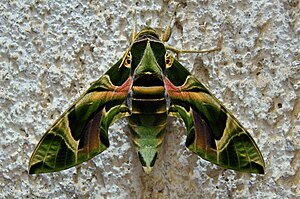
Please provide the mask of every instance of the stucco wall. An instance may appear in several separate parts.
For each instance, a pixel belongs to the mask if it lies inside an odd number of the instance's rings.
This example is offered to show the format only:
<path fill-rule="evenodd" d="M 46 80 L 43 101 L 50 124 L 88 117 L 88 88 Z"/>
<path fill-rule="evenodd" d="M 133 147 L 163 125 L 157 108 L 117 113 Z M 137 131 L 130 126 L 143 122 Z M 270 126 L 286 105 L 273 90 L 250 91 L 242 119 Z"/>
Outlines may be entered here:
<path fill-rule="evenodd" d="M 183 5 L 178 10 L 173 31 L 169 45 L 183 49 L 205 49 L 214 47 L 221 36 L 224 38 L 223 47 L 220 52 L 205 54 L 185 54 L 180 56 L 180 61 L 212 91 L 237 117 L 249 131 L 261 150 L 266 163 L 266 175 L 245 174 L 223 169 L 201 159 L 185 149 L 185 130 L 180 121 L 171 118 L 166 140 L 154 169 L 150 176 L 144 173 L 129 138 L 125 120 L 121 120 L 110 128 L 110 148 L 92 160 L 65 171 L 49 174 L 28 176 L 27 171 L 28 161 L 35 146 L 43 134 L 65 109 L 114 63 L 121 57 L 128 46 L 133 25 L 132 13 L 134 2 L 128 1 L 82 1 L 36 1 L 16 0 L 14 1 L 1 1 L 0 6 L 0 147 L 0 198 L 34 198 L 38 197 L 55 198 L 291 198 L 300 197 L 300 103 L 299 99 L 300 85 L 300 2 L 295 0 L 270 1 L 266 0 L 254 1 L 199 1 L 195 0 L 183 1 Z M 146 24 L 161 32 L 166 25 L 175 5 L 173 1 L 144 1 L 140 0 L 137 7 L 138 30 Z"/>

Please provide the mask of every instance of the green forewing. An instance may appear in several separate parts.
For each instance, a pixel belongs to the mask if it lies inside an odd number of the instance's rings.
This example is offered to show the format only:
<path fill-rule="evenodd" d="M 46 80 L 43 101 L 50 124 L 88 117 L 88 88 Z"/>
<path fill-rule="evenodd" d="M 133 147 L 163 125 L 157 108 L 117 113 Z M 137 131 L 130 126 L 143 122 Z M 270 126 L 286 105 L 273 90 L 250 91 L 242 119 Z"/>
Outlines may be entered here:
<path fill-rule="evenodd" d="M 179 116 L 185 123 L 187 130 L 187 135 L 186 146 L 192 151 L 203 158 L 222 167 L 239 171 L 253 173 L 264 173 L 264 162 L 261 154 L 253 139 L 241 124 L 237 120 L 208 90 L 177 61 L 174 59 L 173 65 L 166 70 L 165 87 L 170 98 L 173 109 L 170 109 L 170 115 Z"/>
<path fill-rule="evenodd" d="M 86 93 L 81 96 L 54 124 L 46 133 L 41 140 L 35 150 L 29 162 L 29 173 L 44 173 L 58 171 L 71 167 L 88 160 L 103 151 L 109 146 L 108 135 L 108 128 L 113 122 L 125 114 L 121 110 L 121 106 L 128 94 L 132 81 L 129 77 L 129 69 L 122 66 L 122 59 L 117 63 L 104 75 L 91 86 Z"/>

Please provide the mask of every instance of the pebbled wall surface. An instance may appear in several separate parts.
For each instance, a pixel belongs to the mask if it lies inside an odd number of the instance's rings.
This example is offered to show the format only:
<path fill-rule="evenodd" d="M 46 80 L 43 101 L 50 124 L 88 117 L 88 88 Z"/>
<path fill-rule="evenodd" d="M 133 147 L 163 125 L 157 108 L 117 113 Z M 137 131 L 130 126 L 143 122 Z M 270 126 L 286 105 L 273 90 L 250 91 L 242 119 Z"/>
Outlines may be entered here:
<path fill-rule="evenodd" d="M 171 119 L 166 139 L 154 169 L 150 176 L 144 173 L 129 138 L 125 120 L 120 120 L 110 128 L 110 148 L 95 158 L 74 168 L 57 173 L 38 175 L 27 175 L 28 161 L 35 146 L 44 133 L 50 126 L 85 90 L 122 56 L 129 44 L 133 26 L 133 1 L 83 0 L 66 1 L 26 0 L 0 1 L 0 183 L 0 198 L 300 198 L 300 192 L 300 43 L 300 2 L 296 0 L 271 1 L 267 0 L 240 0 L 214 1 L 182 0 L 182 5 L 178 9 L 171 38 L 168 44 L 181 49 L 207 49 L 215 47 L 220 37 L 224 38 L 222 51 L 205 54 L 184 54 L 180 56 L 180 61 L 211 90 L 240 121 L 249 131 L 261 150 L 266 163 L 266 175 L 245 174 L 220 168 L 198 157 L 185 149 L 185 129 L 179 120 Z M 163 0 L 154 1 L 140 0 L 137 7 L 137 20 L 138 30 L 145 25 L 153 26 L 160 34 L 166 26 L 175 5 L 173 1 Z"/>

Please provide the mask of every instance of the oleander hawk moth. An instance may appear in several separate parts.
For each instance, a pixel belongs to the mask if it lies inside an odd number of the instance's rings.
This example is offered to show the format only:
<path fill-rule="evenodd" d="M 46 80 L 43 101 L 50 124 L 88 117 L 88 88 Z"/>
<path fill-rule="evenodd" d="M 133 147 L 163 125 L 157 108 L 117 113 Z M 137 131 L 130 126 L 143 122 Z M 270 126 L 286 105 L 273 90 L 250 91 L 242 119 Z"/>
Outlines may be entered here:
<path fill-rule="evenodd" d="M 143 168 L 146 173 L 150 173 L 154 165 L 166 133 L 167 117 L 172 116 L 177 117 L 183 121 L 187 130 L 186 147 L 193 152 L 208 161 L 224 168 L 243 172 L 263 174 L 265 166 L 263 158 L 256 144 L 248 132 L 238 121 L 214 96 L 211 92 L 171 55 L 169 51 L 182 52 L 191 52 L 189 51 L 179 51 L 165 44 L 170 35 L 170 22 L 161 40 L 154 29 L 147 27 L 141 30 L 138 34 L 134 31 L 131 44 L 122 57 L 75 102 L 58 119 L 44 135 L 33 152 L 29 162 L 29 173 L 34 174 L 60 171 L 72 167 L 90 159 L 99 154 L 109 147 L 108 130 L 110 125 L 122 117 L 127 118 L 131 136 Z M 194 51 L 196 52 L 210 52 L 209 51 Z"/>

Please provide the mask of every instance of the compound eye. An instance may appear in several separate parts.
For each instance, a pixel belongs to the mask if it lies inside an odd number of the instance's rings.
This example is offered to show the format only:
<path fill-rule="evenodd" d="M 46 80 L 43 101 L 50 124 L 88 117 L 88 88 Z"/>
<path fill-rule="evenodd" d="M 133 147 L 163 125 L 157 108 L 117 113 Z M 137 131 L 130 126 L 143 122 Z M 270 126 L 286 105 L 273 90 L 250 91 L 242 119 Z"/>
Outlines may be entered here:
<path fill-rule="evenodd" d="M 124 66 L 128 68 L 131 68 L 132 58 L 131 52 L 128 52 L 124 61 Z"/>
<path fill-rule="evenodd" d="M 170 68 L 172 65 L 174 60 L 170 53 L 167 52 L 165 56 L 165 60 L 166 68 Z"/>

